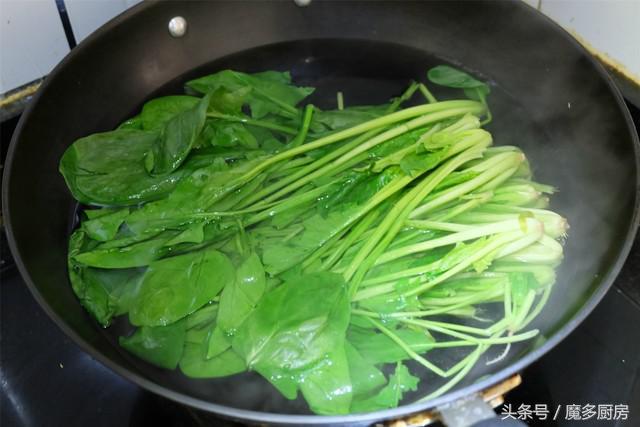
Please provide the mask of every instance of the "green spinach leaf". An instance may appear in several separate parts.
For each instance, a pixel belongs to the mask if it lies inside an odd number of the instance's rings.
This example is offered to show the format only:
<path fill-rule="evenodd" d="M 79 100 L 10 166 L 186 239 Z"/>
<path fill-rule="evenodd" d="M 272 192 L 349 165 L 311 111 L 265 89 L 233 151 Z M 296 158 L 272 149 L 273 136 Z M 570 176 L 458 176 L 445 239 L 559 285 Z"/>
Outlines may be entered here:
<path fill-rule="evenodd" d="M 266 289 L 266 282 L 265 273 L 261 261 L 255 253 L 251 253 L 238 267 L 235 280 L 226 285 L 221 294 L 217 319 L 217 331 L 212 336 L 207 354 L 208 358 L 231 346 L 230 339 L 236 332 L 246 318 L 254 309 Z"/>
<path fill-rule="evenodd" d="M 387 363 L 391 363 L 410 359 L 410 356 L 390 338 L 386 335 L 373 330 L 356 327 L 349 328 L 347 337 L 349 341 L 357 350 L 364 359 L 375 365 Z M 423 353 L 431 349 L 434 341 L 432 337 L 421 331 L 403 328 L 392 331 L 413 350 L 419 353 Z"/>
<path fill-rule="evenodd" d="M 121 206 L 128 206 L 159 198 L 170 192 L 178 181 L 188 170 L 183 169 L 162 177 L 149 176 L 144 166 L 145 156 L 158 138 L 158 133 L 129 129 L 122 129 L 109 132 L 94 134 L 77 140 L 65 152 L 60 163 L 60 170 L 75 199 L 86 204 Z"/>
<path fill-rule="evenodd" d="M 202 99 L 191 96 L 177 95 L 175 96 L 167 96 L 153 99 L 144 104 L 140 116 L 143 129 L 148 130 L 162 130 L 168 122 L 184 112 L 193 109 Z"/>
<path fill-rule="evenodd" d="M 345 341 L 345 349 L 348 362 L 353 394 L 354 399 L 370 395 L 382 386 L 386 384 L 386 379 L 383 373 L 369 361 L 363 357 L 349 341 Z"/>
<path fill-rule="evenodd" d="M 299 384 L 300 389 L 312 412 L 323 415 L 331 415 L 348 414 L 353 396 L 348 362 L 343 343 L 330 350 L 326 357 L 304 373 Z"/>
<path fill-rule="evenodd" d="M 233 92 L 247 87 L 251 90 L 246 96 L 246 101 L 251 109 L 252 117 L 257 118 L 263 117 L 270 113 L 295 112 L 295 106 L 313 92 L 313 88 L 292 86 L 289 73 L 280 73 L 271 71 L 262 73 L 248 74 L 230 70 L 224 70 L 217 73 L 187 82 L 187 86 L 201 93 L 205 94 L 214 92 L 220 88 Z"/>
<path fill-rule="evenodd" d="M 213 358 L 207 359 L 205 356 L 204 351 L 201 345 L 187 342 L 184 347 L 184 352 L 180 361 L 179 366 L 184 375 L 193 378 L 212 378 L 228 376 L 244 371 L 246 368 L 243 359 L 235 352 L 231 348 Z"/>
<path fill-rule="evenodd" d="M 427 76 L 430 81 L 436 84 L 447 87 L 464 89 L 464 93 L 470 98 L 476 100 L 483 100 L 490 92 L 490 87 L 485 83 L 476 79 L 467 73 L 450 66 L 445 65 L 442 65 L 431 68 L 428 72 Z"/>
<path fill-rule="evenodd" d="M 353 412 L 368 412 L 397 407 L 405 392 L 417 390 L 419 379 L 411 374 L 405 365 L 398 361 L 395 372 L 389 379 L 388 384 L 378 392 L 372 396 L 363 399 L 355 400 L 351 408 Z"/>
<path fill-rule="evenodd" d="M 222 288 L 234 279 L 234 270 L 233 266 L 227 257 L 219 251 L 212 249 L 204 249 L 159 260 L 151 263 L 145 275 L 139 292 L 129 314 L 130 322 L 135 325 L 157 326 L 170 324 L 186 316 L 201 307 L 216 296 Z"/>
<path fill-rule="evenodd" d="M 136 330 L 130 337 L 119 337 L 119 343 L 122 347 L 141 358 L 157 366 L 168 369 L 175 369 L 182 356 L 186 330 L 186 322 L 182 320 L 166 326 L 157 326 L 155 327 L 143 326 Z"/>
<path fill-rule="evenodd" d="M 296 382 L 291 376 L 311 368 L 343 344 L 350 315 L 350 308 L 346 285 L 340 275 L 329 273 L 314 273 L 293 278 L 276 287 L 265 294 L 256 308 L 242 324 L 233 339 L 233 347 L 245 360 L 248 367 L 260 373 L 289 398 L 296 397 Z"/>
<path fill-rule="evenodd" d="M 165 123 L 160 132 L 159 137 L 155 139 L 152 148 L 147 154 L 145 161 L 145 168 L 154 175 L 165 175 L 170 173 L 177 169 L 185 160 L 194 145 L 204 126 L 206 118 L 206 113 L 209 106 L 210 97 L 206 96 L 191 108 L 180 112 L 179 112 L 172 117 Z"/>

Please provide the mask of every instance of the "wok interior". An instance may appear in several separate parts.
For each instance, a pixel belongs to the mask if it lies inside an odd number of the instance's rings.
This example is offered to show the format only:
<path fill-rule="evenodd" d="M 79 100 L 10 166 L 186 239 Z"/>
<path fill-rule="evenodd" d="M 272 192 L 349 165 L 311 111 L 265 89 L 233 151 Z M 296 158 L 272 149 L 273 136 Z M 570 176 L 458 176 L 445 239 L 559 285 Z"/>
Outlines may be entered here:
<path fill-rule="evenodd" d="M 551 300 L 539 318 L 529 328 L 541 328 L 541 334 L 537 339 L 514 345 L 503 362 L 490 365 L 485 364 L 502 353 L 504 346 L 493 346 L 483 357 L 461 386 L 509 365 L 546 340 L 571 312 L 566 305 L 574 306 L 574 312 L 590 293 L 590 280 L 596 273 L 594 260 L 602 258 L 607 248 L 599 240 L 607 221 L 594 210 L 594 198 L 611 197 L 609 203 L 615 204 L 617 197 L 607 193 L 617 187 L 604 182 L 608 189 L 598 196 L 594 189 L 585 187 L 591 173 L 573 142 L 558 140 L 543 123 L 537 123 L 522 100 L 506 92 L 496 83 L 488 100 L 495 119 L 487 128 L 491 131 L 496 145 L 516 145 L 525 150 L 538 181 L 559 187 L 560 192 L 552 197 L 551 207 L 567 217 L 571 225 L 564 262 L 558 272 L 558 281 Z M 220 59 L 183 75 L 156 91 L 151 97 L 180 93 L 184 82 L 192 78 L 228 68 L 248 72 L 271 70 L 291 70 L 295 84 L 317 87 L 316 91 L 308 101 L 322 108 L 335 108 L 337 91 L 342 91 L 347 105 L 359 105 L 383 103 L 400 94 L 412 80 L 425 80 L 426 70 L 444 61 L 427 53 L 398 45 L 362 41 L 325 40 L 284 43 L 252 49 Z M 224 378 L 207 380 L 190 380 L 175 372 L 170 373 L 150 366 L 118 348 L 117 337 L 130 331 L 125 319 L 118 323 L 103 331 L 104 336 L 138 369 L 152 378 L 157 378 L 188 394 L 229 406 L 269 412 L 303 414 L 310 413 L 303 398 L 290 402 L 257 374 L 242 374 Z M 420 390 L 409 394 L 404 402 L 412 402 L 447 382 L 416 364 L 409 363 L 412 372 L 422 378 Z M 469 352 L 468 348 L 434 350 L 427 357 L 439 366 L 451 366 Z M 459 91 L 448 90 L 430 85 L 435 93 L 443 99 L 465 96 Z M 498 317 L 502 306 L 485 306 L 485 317 Z M 607 164 L 610 155 L 603 152 L 600 167 L 615 167 L 615 162 Z M 585 174 L 583 179 L 577 181 L 576 174 Z"/>
<path fill-rule="evenodd" d="M 378 41 L 320 39 L 278 43 L 241 51 L 164 80 L 165 84 L 155 90 L 151 86 L 133 91 L 130 98 L 111 99 L 100 107 L 111 111 L 85 115 L 80 105 L 67 106 L 75 110 L 61 115 L 58 125 L 47 132 L 39 127 L 56 124 L 44 108 L 52 109 L 65 93 L 61 85 L 53 86 L 32 113 L 20 136 L 19 146 L 15 150 L 7 196 L 10 201 L 11 226 L 20 257 L 33 282 L 41 302 L 96 352 L 118 365 L 157 384 L 184 395 L 231 407 L 283 414 L 309 414 L 304 400 L 288 401 L 256 374 L 245 373 L 221 379 L 201 380 L 188 379 L 179 373 L 156 368 L 128 354 L 117 345 L 117 337 L 129 328 L 120 320 L 104 331 L 81 308 L 71 290 L 66 273 L 66 246 L 76 207 L 57 172 L 57 164 L 62 151 L 78 136 L 111 128 L 138 110 L 144 101 L 156 96 L 181 93 L 184 80 L 226 68 L 250 72 L 268 70 L 290 70 L 296 84 L 316 86 L 317 90 L 309 101 L 323 108 L 335 108 L 335 92 L 343 91 L 346 105 L 381 103 L 400 93 L 412 79 L 425 80 L 426 69 L 448 61 L 423 49 Z M 571 227 L 565 249 L 565 260 L 558 271 L 558 280 L 550 301 L 540 316 L 530 327 L 542 330 L 539 339 L 513 346 L 508 356 L 499 363 L 488 366 L 484 363 L 503 351 L 501 346 L 488 351 L 457 389 L 512 364 L 541 345 L 580 310 L 616 262 L 631 225 L 636 192 L 636 170 L 632 143 L 613 95 L 586 58 L 577 55 L 553 73 L 542 76 L 530 75 L 518 67 L 512 75 L 496 69 L 492 61 L 466 64 L 467 70 L 493 83 L 489 102 L 494 118 L 488 127 L 497 145 L 511 144 L 521 147 L 529 157 L 536 180 L 559 187 L 559 192 L 552 197 L 551 207 L 568 218 Z M 412 365 L 413 374 L 423 376 L 422 387 L 403 402 L 411 402 L 444 381 Z M 428 356 L 437 364 L 446 365 L 451 357 L 460 358 L 465 350 L 453 349 Z M 434 89 L 436 95 L 452 98 L 463 94 Z M 144 73 L 129 78 L 145 79 Z"/>

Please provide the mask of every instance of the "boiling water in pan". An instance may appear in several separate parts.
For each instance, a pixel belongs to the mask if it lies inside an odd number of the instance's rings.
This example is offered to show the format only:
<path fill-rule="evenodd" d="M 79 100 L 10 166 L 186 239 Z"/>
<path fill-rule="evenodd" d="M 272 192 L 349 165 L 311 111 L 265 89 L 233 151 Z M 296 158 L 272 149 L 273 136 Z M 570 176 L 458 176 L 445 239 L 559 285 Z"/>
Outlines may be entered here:
<path fill-rule="evenodd" d="M 147 98 L 182 93 L 184 81 L 227 68 L 248 72 L 271 70 L 290 70 L 296 84 L 317 87 L 316 91 L 308 101 L 324 109 L 336 108 L 336 91 L 343 91 L 345 105 L 378 104 L 400 94 L 412 80 L 426 81 L 426 71 L 431 67 L 448 62 L 422 51 L 397 45 L 375 43 L 366 41 L 323 40 L 291 42 L 261 47 L 215 60 L 169 82 Z M 466 69 L 492 85 L 489 103 L 494 119 L 487 129 L 493 134 L 496 145 L 517 145 L 526 152 L 538 181 L 558 186 L 561 192 L 552 198 L 552 208 L 566 216 L 579 235 L 597 228 L 600 217 L 578 219 L 581 213 L 580 200 L 571 199 L 577 184 L 572 175 L 581 172 L 569 164 L 558 168 L 558 160 L 571 154 L 567 144 L 557 144 L 546 126 L 532 120 L 525 101 L 501 89 L 500 82 L 495 82 L 480 70 Z M 197 398 L 232 407 L 268 412 L 298 414 L 309 413 L 305 400 L 288 401 L 258 374 L 246 373 L 220 379 L 192 380 L 178 373 L 155 368 L 127 354 L 128 358 L 148 377 L 157 383 Z M 598 267 L 572 262 L 583 257 L 585 249 L 580 239 L 574 239 L 572 231 L 566 249 L 567 259 L 559 271 L 559 279 L 551 299 L 542 315 L 530 327 L 540 327 L 542 334 L 535 340 L 513 346 L 508 356 L 499 363 L 486 365 L 487 361 L 494 358 L 503 351 L 503 346 L 496 346 L 483 355 L 478 364 L 457 387 L 462 386 L 509 365 L 540 344 L 567 319 L 560 318 L 567 306 L 578 307 L 590 293 L 586 286 L 592 282 L 588 279 Z M 410 402 L 436 388 L 445 380 L 425 372 L 424 368 L 411 366 L 413 373 L 425 377 L 420 390 L 408 396 L 404 402 Z M 427 358 L 441 366 L 450 366 L 470 350 L 453 348 L 430 353 Z M 117 336 L 129 333 L 131 328 L 124 319 L 120 319 L 103 332 L 117 348 Z M 463 97 L 461 91 L 451 91 L 430 86 L 440 99 Z M 501 307 L 488 307 L 484 315 L 488 317 L 500 317 Z M 585 286 L 581 289 L 570 288 L 567 282 L 575 280 Z M 135 114 L 139 109 L 139 105 L 133 107 L 123 119 Z M 466 64 L 453 64 L 464 69 Z"/>

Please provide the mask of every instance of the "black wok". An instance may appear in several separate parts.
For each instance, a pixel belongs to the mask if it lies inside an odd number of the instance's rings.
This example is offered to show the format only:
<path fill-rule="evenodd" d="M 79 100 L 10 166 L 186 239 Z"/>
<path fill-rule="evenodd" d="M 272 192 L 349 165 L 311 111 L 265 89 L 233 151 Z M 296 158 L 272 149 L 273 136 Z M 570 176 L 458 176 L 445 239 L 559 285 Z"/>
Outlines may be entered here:
<path fill-rule="evenodd" d="M 237 419 L 283 423 L 372 422 L 439 406 L 478 391 L 524 368 L 556 345 L 580 323 L 607 291 L 628 253 L 638 222 L 638 140 L 618 91 L 598 63 L 565 32 L 522 2 L 315 2 L 300 8 L 292 2 L 145 2 L 113 20 L 77 46 L 49 76 L 20 121 L 9 150 L 3 184 L 3 211 L 11 247 L 21 272 L 38 302 L 59 326 L 93 357 L 141 386 L 182 403 Z M 291 70 L 296 83 L 315 85 L 321 95 L 344 91 L 347 103 L 377 103 L 397 94 L 412 79 L 423 79 L 428 67 L 444 62 L 460 66 L 493 83 L 490 103 L 495 118 L 490 128 L 498 144 L 518 144 L 529 156 L 537 179 L 561 187 L 551 206 L 568 218 L 572 228 L 565 249 L 566 256 L 551 300 L 533 326 L 541 329 L 541 338 L 514 347 L 504 361 L 488 366 L 481 362 L 458 386 L 438 399 L 381 412 L 337 417 L 311 416 L 302 401 L 286 401 L 265 381 L 253 373 L 215 380 L 190 380 L 175 372 L 157 369 L 125 353 L 117 344 L 117 328 L 102 330 L 79 305 L 67 280 L 66 247 L 77 207 L 56 168 L 63 152 L 77 137 L 110 129 L 135 112 L 146 99 L 163 94 L 178 93 L 184 80 L 227 67 L 244 71 Z M 185 37 L 173 38 L 166 27 L 174 16 L 183 16 L 189 25 Z M 409 402 L 437 384 L 437 379 L 427 377 L 423 389 L 405 401 Z M 315 97 L 312 102 L 325 107 L 330 100 Z"/>

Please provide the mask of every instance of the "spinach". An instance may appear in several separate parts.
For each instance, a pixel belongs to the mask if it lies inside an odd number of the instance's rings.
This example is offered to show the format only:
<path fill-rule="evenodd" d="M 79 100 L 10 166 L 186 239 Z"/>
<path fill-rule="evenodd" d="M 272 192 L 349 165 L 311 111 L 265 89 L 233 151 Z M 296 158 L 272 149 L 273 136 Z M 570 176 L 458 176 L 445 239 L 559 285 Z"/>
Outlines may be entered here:
<path fill-rule="evenodd" d="M 290 398 L 294 397 L 297 384 L 290 377 L 315 367 L 322 360 L 333 360 L 330 353 L 342 345 L 349 320 L 350 310 L 346 286 L 341 276 L 331 273 L 314 273 L 289 280 L 266 293 L 256 308 L 238 329 L 232 343 L 233 349 L 243 356 L 249 369 L 255 370 L 271 382 Z M 323 374 L 318 371 L 313 377 L 320 382 Z M 340 358 L 342 354 L 333 354 Z"/>
<path fill-rule="evenodd" d="M 130 337 L 120 337 L 119 344 L 124 348 L 139 357 L 157 366 L 168 369 L 175 369 L 182 357 L 186 331 L 186 322 L 182 320 L 169 325 L 152 327 L 148 326 L 143 326 L 138 329 Z"/>
<path fill-rule="evenodd" d="M 142 130 L 143 128 L 142 120 L 139 114 L 135 116 L 130 118 L 121 123 L 116 129 L 133 129 Z"/>
<path fill-rule="evenodd" d="M 81 227 L 87 234 L 91 238 L 98 241 L 108 241 L 114 239 L 120 227 L 129 213 L 130 213 L 128 208 L 114 210 L 104 209 L 97 212 L 101 212 L 104 215 L 97 216 L 82 223 Z"/>
<path fill-rule="evenodd" d="M 351 327 L 348 332 L 347 337 L 348 340 L 366 361 L 374 365 L 397 362 L 411 358 L 406 351 L 396 345 L 387 335 L 367 329 L 356 327 Z M 423 353 L 432 348 L 434 341 L 432 337 L 421 331 L 403 328 L 394 331 L 395 334 L 406 343 L 413 350 L 419 353 Z"/>
<path fill-rule="evenodd" d="M 87 267 L 75 261 L 75 255 L 96 245 L 97 242 L 93 241 L 87 237 L 86 233 L 81 230 L 76 230 L 71 237 L 69 247 L 68 269 L 72 288 L 83 306 L 94 316 L 102 326 L 107 327 L 114 316 L 126 313 L 129 309 L 134 298 L 138 291 L 141 280 L 145 269 L 129 269 L 107 270 Z"/>
<path fill-rule="evenodd" d="M 436 84 L 447 87 L 464 89 L 466 95 L 473 99 L 484 99 L 490 92 L 489 86 L 485 83 L 476 79 L 470 75 L 458 69 L 445 65 L 442 65 L 431 68 L 427 74 L 429 80 Z"/>
<path fill-rule="evenodd" d="M 169 193 L 186 171 L 182 170 L 166 176 L 160 177 L 149 176 L 144 166 L 145 158 L 159 137 L 157 133 L 130 129 L 122 129 L 109 132 L 95 134 L 78 140 L 65 151 L 60 163 L 60 171 L 73 195 L 78 201 L 86 204 L 128 206 L 159 198 Z"/>
<path fill-rule="evenodd" d="M 167 96 L 154 99 L 146 103 L 143 107 L 140 115 L 140 119 L 142 124 L 142 128 L 146 130 L 160 130 L 164 128 L 166 124 L 177 116 L 196 107 L 201 100 L 196 97 L 179 95 L 181 96 Z"/>
<path fill-rule="evenodd" d="M 271 113 L 296 112 L 294 106 L 313 92 L 313 88 L 300 87 L 292 86 L 289 72 L 281 73 L 271 71 L 252 74 L 248 74 L 230 70 L 225 70 L 217 73 L 187 82 L 188 87 L 204 94 L 211 93 L 221 88 L 231 91 L 236 91 L 242 89 L 249 89 L 250 91 L 246 96 L 246 102 L 250 106 L 252 118 L 261 118 Z"/>
<path fill-rule="evenodd" d="M 206 95 L 192 107 L 176 114 L 169 110 L 151 112 L 147 114 L 153 118 L 149 123 L 162 123 L 161 119 L 166 119 L 166 114 L 174 114 L 162 126 L 159 136 L 155 139 L 151 150 L 146 153 L 145 162 L 145 169 L 154 175 L 166 175 L 177 169 L 185 160 L 194 145 L 204 126 L 210 98 Z M 146 113 L 143 108 L 143 120 Z"/>
<path fill-rule="evenodd" d="M 221 120 L 216 120 L 208 123 L 205 128 L 203 136 L 208 143 L 215 147 L 242 148 L 252 150 L 258 149 L 259 145 L 258 141 L 251 131 L 244 125 L 240 123 L 228 122 Z"/>
<path fill-rule="evenodd" d="M 246 318 L 252 312 L 262 296 L 266 288 L 266 280 L 264 271 L 261 261 L 255 253 L 251 253 L 238 267 L 235 280 L 228 283 L 221 293 L 217 321 L 217 330 L 212 335 L 207 353 L 209 358 L 231 346 L 229 338 L 233 336 Z"/>
<path fill-rule="evenodd" d="M 96 246 L 94 249 L 84 252 L 72 255 L 73 260 L 77 263 L 92 267 L 110 269 L 141 267 L 147 266 L 155 260 L 169 254 L 171 248 L 166 246 L 166 243 L 175 235 L 171 233 L 164 233 L 154 238 L 124 246 L 114 247 L 104 244 Z"/>
<path fill-rule="evenodd" d="M 439 66 L 427 72 L 431 82 L 464 91 L 470 99 L 438 101 L 423 83 L 413 81 L 403 93 L 382 105 L 345 107 L 342 92 L 338 93 L 338 109 L 324 111 L 311 104 L 299 106 L 314 89 L 294 85 L 288 72 L 245 73 L 225 70 L 187 82 L 185 93 L 152 99 L 115 130 L 82 137 L 66 149 L 59 168 L 73 196 L 83 205 L 79 226 L 69 238 L 68 266 L 71 288 L 84 308 L 105 328 L 118 316 L 126 316 L 135 333 L 119 339 L 123 349 L 164 369 L 178 369 L 188 378 L 212 378 L 256 371 L 287 399 L 304 398 L 313 413 L 328 415 L 381 410 L 397 406 L 419 383 L 407 366 L 447 379 L 436 391 L 432 382 L 423 384 L 429 399 L 455 386 L 471 369 L 490 345 L 507 345 L 534 337 L 538 331 L 525 329 L 549 299 L 563 248 L 557 240 L 566 236 L 567 220 L 544 208 L 548 202 L 539 193 L 553 193 L 553 187 L 534 182 L 522 150 L 512 147 L 489 147 L 493 138 L 481 127 L 492 119 L 486 100 L 490 86 L 453 67 Z M 432 362 L 435 348 L 452 357 L 451 369 Z M 426 98 L 425 104 L 415 104 L 414 95 Z"/>
<path fill-rule="evenodd" d="M 329 415 L 348 414 L 353 396 L 349 369 L 349 365 L 343 344 L 339 344 L 337 347 L 329 349 L 326 356 L 311 368 L 306 370 L 298 383 L 302 394 L 313 412 L 323 415 Z"/>
<path fill-rule="evenodd" d="M 151 262 L 145 274 L 138 293 L 129 313 L 130 322 L 135 325 L 153 326 L 166 325 L 174 322 L 193 312 L 217 296 L 226 283 L 233 279 L 234 269 L 229 259 L 219 251 L 212 249 L 204 249 Z"/>
<path fill-rule="evenodd" d="M 368 412 L 392 408 L 396 407 L 402 398 L 403 394 L 409 391 L 416 391 L 419 379 L 411 374 L 405 365 L 398 361 L 395 372 L 390 378 L 386 386 L 372 396 L 363 399 L 355 400 L 351 408 L 353 412 Z"/>
<path fill-rule="evenodd" d="M 389 105 L 383 104 L 372 106 L 362 106 L 348 107 L 341 110 L 330 110 L 324 111 L 318 110 L 314 113 L 312 126 L 315 124 L 321 124 L 328 130 L 334 131 L 352 127 L 367 121 L 374 119 L 383 115 L 388 111 Z"/>
<path fill-rule="evenodd" d="M 194 378 L 208 378 L 223 377 L 241 372 L 246 369 L 243 359 L 239 356 L 231 349 L 225 351 L 213 358 L 207 359 L 204 354 L 202 346 L 190 343 L 185 343 L 184 352 L 179 364 L 180 369 L 186 376 Z"/>
<path fill-rule="evenodd" d="M 302 222 L 304 231 L 294 238 L 285 242 L 281 239 L 265 241 L 262 246 L 262 257 L 266 271 L 272 275 L 281 273 L 307 258 L 312 252 L 323 245 L 361 215 L 361 207 L 351 205 L 344 208 L 340 211 L 333 211 L 324 218 L 321 214 L 316 214 Z"/>
<path fill-rule="evenodd" d="M 348 363 L 353 395 L 354 400 L 370 395 L 387 383 L 383 373 L 371 362 L 363 357 L 353 345 L 348 341 L 345 342 L 345 349 Z"/>

